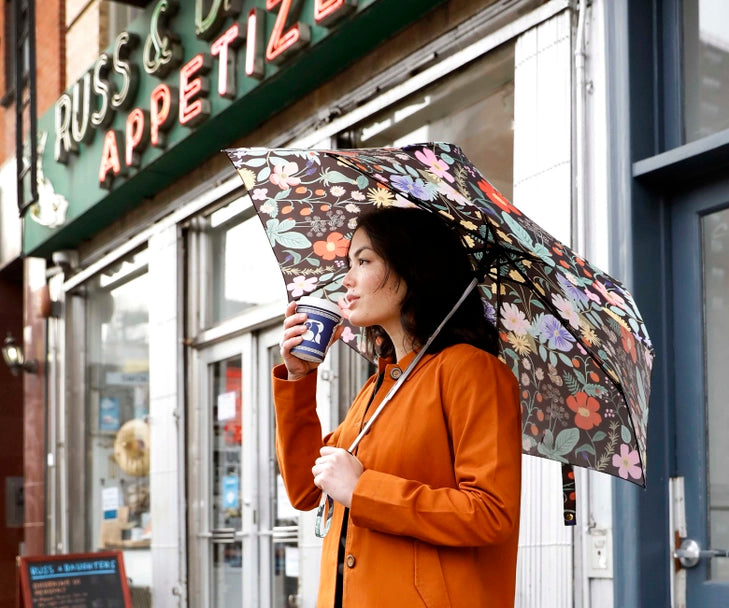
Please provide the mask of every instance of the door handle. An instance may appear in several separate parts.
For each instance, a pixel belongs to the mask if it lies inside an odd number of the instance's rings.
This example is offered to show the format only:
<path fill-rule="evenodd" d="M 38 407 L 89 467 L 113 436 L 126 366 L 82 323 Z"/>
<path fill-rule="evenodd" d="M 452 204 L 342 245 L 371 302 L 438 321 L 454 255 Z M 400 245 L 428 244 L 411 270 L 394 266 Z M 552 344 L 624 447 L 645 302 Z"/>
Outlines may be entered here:
<path fill-rule="evenodd" d="M 220 528 L 211 530 L 211 537 L 213 543 L 227 544 L 236 542 L 235 535 L 237 531 L 233 528 Z"/>
<path fill-rule="evenodd" d="M 706 559 L 710 559 L 714 557 L 729 557 L 729 550 L 713 549 L 702 549 L 696 540 L 688 538 L 683 538 L 679 549 L 675 550 L 673 556 L 678 559 L 681 564 L 684 568 L 692 568 L 696 566 L 702 558 Z"/>

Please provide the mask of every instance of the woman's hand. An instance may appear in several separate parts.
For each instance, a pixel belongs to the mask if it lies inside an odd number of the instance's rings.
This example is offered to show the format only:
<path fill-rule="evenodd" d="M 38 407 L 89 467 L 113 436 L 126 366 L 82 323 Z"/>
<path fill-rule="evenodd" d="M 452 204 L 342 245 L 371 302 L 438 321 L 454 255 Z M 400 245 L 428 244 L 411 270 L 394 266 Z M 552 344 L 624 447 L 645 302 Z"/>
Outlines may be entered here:
<path fill-rule="evenodd" d="M 325 446 L 320 449 L 321 456 L 316 460 L 312 470 L 315 485 L 336 501 L 342 504 L 346 507 L 350 507 L 353 493 L 356 484 L 365 469 L 358 459 L 347 451 L 341 448 Z"/>
<path fill-rule="evenodd" d="M 297 357 L 290 350 L 300 344 L 303 340 L 302 336 L 309 330 L 304 323 L 308 316 L 304 313 L 296 313 L 296 302 L 290 302 L 287 307 L 286 311 L 286 315 L 283 326 L 284 330 L 282 340 L 280 346 L 280 351 L 285 365 L 288 371 L 288 380 L 296 380 L 315 370 L 321 364 L 317 362 L 306 361 Z M 342 325 L 335 328 L 330 345 L 339 339 L 344 329 Z"/>

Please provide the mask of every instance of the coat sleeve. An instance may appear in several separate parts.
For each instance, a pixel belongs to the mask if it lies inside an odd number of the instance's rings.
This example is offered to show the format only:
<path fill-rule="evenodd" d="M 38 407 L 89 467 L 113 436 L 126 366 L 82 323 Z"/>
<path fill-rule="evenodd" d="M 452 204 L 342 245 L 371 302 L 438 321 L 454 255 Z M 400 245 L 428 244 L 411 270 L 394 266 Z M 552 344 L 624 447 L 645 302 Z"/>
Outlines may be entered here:
<path fill-rule="evenodd" d="M 338 430 L 322 439 L 322 429 L 316 410 L 317 373 L 311 373 L 298 380 L 292 381 L 287 380 L 285 366 L 281 365 L 274 368 L 272 376 L 276 421 L 276 452 L 284 483 L 289 499 L 293 507 L 300 510 L 310 510 L 317 507 L 321 498 L 321 490 L 314 486 L 312 468 L 322 446 L 326 444 L 336 445 Z"/>
<path fill-rule="evenodd" d="M 521 428 L 518 384 L 510 370 L 495 357 L 480 351 L 457 359 L 447 357 L 437 371 L 437 384 L 432 390 L 440 390 L 443 412 L 451 444 L 455 487 L 432 487 L 421 480 L 404 478 L 374 470 L 365 470 L 354 490 L 350 514 L 355 525 L 386 533 L 413 537 L 435 545 L 458 546 L 472 546 L 500 544 L 518 532 L 521 483 Z M 426 467 L 428 454 L 423 454 Z"/>

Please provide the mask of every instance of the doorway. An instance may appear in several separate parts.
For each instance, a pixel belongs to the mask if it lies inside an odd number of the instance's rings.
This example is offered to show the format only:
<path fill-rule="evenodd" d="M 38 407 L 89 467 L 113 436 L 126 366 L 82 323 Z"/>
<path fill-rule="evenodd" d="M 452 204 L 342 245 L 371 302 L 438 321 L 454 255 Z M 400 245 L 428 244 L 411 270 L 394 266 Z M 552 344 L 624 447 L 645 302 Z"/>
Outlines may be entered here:
<path fill-rule="evenodd" d="M 674 509 L 674 519 L 685 520 L 685 529 L 675 544 L 701 551 L 694 559 L 686 559 L 675 575 L 674 592 L 678 601 L 685 592 L 686 608 L 711 608 L 729 605 L 729 558 L 709 550 L 729 550 L 729 451 L 725 437 L 729 422 L 729 411 L 726 406 L 726 396 L 729 392 L 729 377 L 726 372 L 726 363 L 729 358 L 729 188 L 725 182 L 717 182 L 691 191 L 672 206 L 674 342 L 675 346 L 674 402 L 675 438 Z M 683 500 L 676 500 L 676 493 L 681 494 L 682 485 Z"/>
<path fill-rule="evenodd" d="M 279 362 L 280 323 L 272 327 L 243 333 L 194 352 L 190 375 L 194 385 L 188 423 L 189 509 L 189 544 L 190 606 L 209 608 L 220 606 L 264 606 L 274 608 L 295 608 L 300 605 L 301 591 L 309 574 L 315 579 L 318 572 L 301 570 L 301 555 L 307 536 L 302 529 L 301 521 L 303 514 L 293 509 L 286 496 L 276 460 L 274 441 L 275 424 L 270 385 L 270 369 Z"/>

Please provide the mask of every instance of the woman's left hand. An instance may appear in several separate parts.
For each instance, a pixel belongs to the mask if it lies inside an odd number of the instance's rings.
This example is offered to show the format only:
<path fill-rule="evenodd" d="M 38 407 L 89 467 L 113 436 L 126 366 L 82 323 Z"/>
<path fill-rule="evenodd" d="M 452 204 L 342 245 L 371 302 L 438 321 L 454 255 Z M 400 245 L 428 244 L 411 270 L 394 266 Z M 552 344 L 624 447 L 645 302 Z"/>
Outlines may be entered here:
<path fill-rule="evenodd" d="M 336 501 L 342 504 L 346 507 L 350 507 L 354 488 L 365 468 L 356 457 L 344 449 L 327 446 L 323 446 L 320 451 L 320 457 L 316 459 L 315 464 L 312 469 L 315 485 Z"/>

